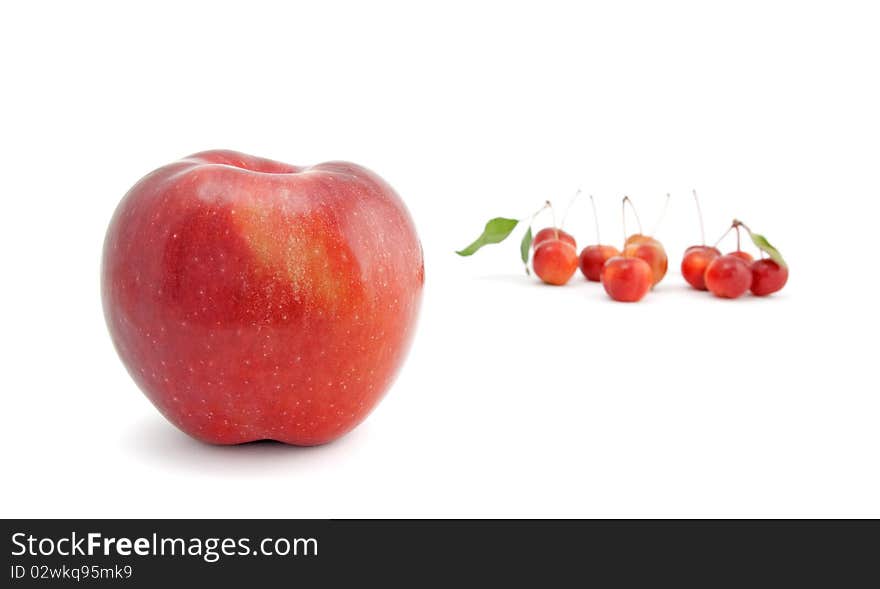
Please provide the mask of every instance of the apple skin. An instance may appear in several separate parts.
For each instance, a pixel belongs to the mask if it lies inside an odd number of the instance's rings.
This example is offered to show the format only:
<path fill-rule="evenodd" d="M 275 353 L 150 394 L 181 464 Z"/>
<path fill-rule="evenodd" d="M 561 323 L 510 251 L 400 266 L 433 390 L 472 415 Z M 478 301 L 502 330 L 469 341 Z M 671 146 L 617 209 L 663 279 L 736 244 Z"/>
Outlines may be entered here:
<path fill-rule="evenodd" d="M 662 247 L 662 244 L 656 239 L 650 236 L 645 235 L 636 233 L 638 234 L 632 234 L 625 240 L 624 247 L 632 245 L 646 244 L 650 244 Z"/>
<path fill-rule="evenodd" d="M 751 265 L 754 260 L 753 256 L 747 252 L 740 250 L 736 250 L 726 255 L 728 255 L 740 258 L 748 264 Z"/>
<path fill-rule="evenodd" d="M 296 445 L 317 445 L 337 439 L 360 423 L 386 393 L 404 359 L 414 333 L 424 281 L 423 252 L 408 210 L 392 188 L 375 174 L 353 163 L 333 162 L 302 168 L 231 151 L 217 150 L 198 153 L 149 173 L 124 196 L 110 223 L 104 245 L 101 282 L 104 313 L 116 350 L 139 387 L 167 419 L 194 438 L 214 444 L 237 444 L 266 438 Z"/>
<path fill-rule="evenodd" d="M 560 229 L 553 227 L 546 227 L 537 232 L 534 237 L 532 243 L 532 248 L 535 249 L 544 242 L 550 240 L 561 240 L 570 244 L 572 247 L 576 248 L 576 240 L 572 235 Z"/>

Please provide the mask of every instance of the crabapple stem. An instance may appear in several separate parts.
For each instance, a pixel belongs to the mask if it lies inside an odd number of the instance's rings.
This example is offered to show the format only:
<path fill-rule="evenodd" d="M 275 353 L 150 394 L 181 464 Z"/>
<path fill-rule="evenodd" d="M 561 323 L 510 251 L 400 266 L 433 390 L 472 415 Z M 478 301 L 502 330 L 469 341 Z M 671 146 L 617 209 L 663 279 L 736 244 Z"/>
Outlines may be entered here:
<path fill-rule="evenodd" d="M 702 245 L 705 246 L 706 242 L 705 237 L 705 233 L 703 217 L 699 201 L 696 190 L 692 190 L 698 214 L 701 236 Z"/>
<path fill-rule="evenodd" d="M 601 244 L 598 216 L 594 198 L 592 194 L 589 196 L 593 213 L 595 226 L 596 238 L 597 244 Z"/>
<path fill-rule="evenodd" d="M 738 219 L 734 219 L 733 221 L 733 225 L 744 228 L 751 236 L 752 232 L 751 229 L 744 223 Z"/>
<path fill-rule="evenodd" d="M 671 194 L 667 193 L 665 202 L 663 208 L 659 217 L 650 235 L 656 235 L 657 232 L 665 216 L 668 209 L 670 198 L 671 200 Z"/>
<path fill-rule="evenodd" d="M 717 248 L 717 247 L 724 238 L 733 230 L 736 225 L 735 221 L 715 243 L 713 247 Z"/>
<path fill-rule="evenodd" d="M 550 200 L 546 200 L 544 205 L 532 214 L 528 219 L 528 232 L 530 232 L 534 223 L 534 219 L 542 212 L 551 206 Z M 528 261 L 526 261 L 525 266 L 526 274 L 530 276 L 530 273 L 528 265 Z M 524 219 L 519 221 L 522 222 L 526 220 Z"/>
<path fill-rule="evenodd" d="M 739 230 L 741 227 L 746 230 L 752 240 L 753 236 L 751 229 L 744 223 L 738 219 L 734 219 L 732 226 L 737 227 L 737 249 L 740 249 L 740 234 Z M 762 249 L 759 248 L 759 254 L 761 259 L 764 259 L 766 252 Z"/>
<path fill-rule="evenodd" d="M 568 203 L 565 210 L 560 223 L 560 230 L 563 227 L 571 208 L 578 197 L 581 193 L 580 187 L 574 194 Z"/>
<path fill-rule="evenodd" d="M 551 207 L 551 203 L 548 199 L 547 201 L 545 201 L 544 205 L 532 214 L 529 219 L 530 219 L 530 225 L 533 223 L 538 214 Z"/>
<path fill-rule="evenodd" d="M 640 234 L 642 234 L 642 226 L 636 209 L 629 196 L 624 196 L 622 203 L 623 228 L 624 232 L 624 241 L 627 237 L 626 233 L 626 206 L 628 202 L 631 209 L 636 219 Z"/>
<path fill-rule="evenodd" d="M 541 208 L 536 211 L 527 219 L 529 219 L 528 226 L 530 230 L 534 223 L 534 219 L 542 212 L 547 209 L 551 207 L 551 203 L 548 199 Z M 524 219 L 519 222 L 522 222 L 526 219 Z"/>

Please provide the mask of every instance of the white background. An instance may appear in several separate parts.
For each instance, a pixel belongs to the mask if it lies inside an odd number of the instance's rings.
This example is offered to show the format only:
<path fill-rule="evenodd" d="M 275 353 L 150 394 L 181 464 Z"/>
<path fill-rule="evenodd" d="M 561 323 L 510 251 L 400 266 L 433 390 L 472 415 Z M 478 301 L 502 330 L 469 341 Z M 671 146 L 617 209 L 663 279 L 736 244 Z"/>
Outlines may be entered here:
<path fill-rule="evenodd" d="M 880 15 L 871 2 L 639 2 L 265 3 L 5 3 L 0 11 L 2 222 L 2 516 L 316 516 L 880 516 L 880 403 L 876 386 L 878 165 L 880 161 Z M 165 422 L 133 384 L 113 351 L 101 314 L 98 280 L 100 250 L 106 225 L 122 194 L 145 172 L 194 151 L 226 147 L 302 165 L 344 158 L 372 167 L 399 190 L 417 222 L 426 254 L 427 285 L 418 335 L 399 379 L 379 408 L 353 434 L 325 447 L 306 449 L 267 444 L 216 448 L 192 441 Z M 455 256 L 493 215 L 524 217 L 548 198 L 563 206 L 578 186 L 597 195 L 605 241 L 620 242 L 619 198 L 631 193 L 647 226 L 654 225 L 667 190 L 674 196 L 658 235 L 671 255 L 669 278 L 639 305 L 615 304 L 578 276 L 565 288 L 542 287 L 522 274 L 516 242 L 494 246 L 467 260 Z M 701 191 L 708 233 L 715 238 L 738 215 L 777 244 L 793 269 L 787 289 L 772 298 L 723 301 L 686 289 L 677 269 L 683 248 L 699 240 L 690 189 Z M 575 205 L 566 223 L 582 244 L 595 240 L 586 201 Z"/>

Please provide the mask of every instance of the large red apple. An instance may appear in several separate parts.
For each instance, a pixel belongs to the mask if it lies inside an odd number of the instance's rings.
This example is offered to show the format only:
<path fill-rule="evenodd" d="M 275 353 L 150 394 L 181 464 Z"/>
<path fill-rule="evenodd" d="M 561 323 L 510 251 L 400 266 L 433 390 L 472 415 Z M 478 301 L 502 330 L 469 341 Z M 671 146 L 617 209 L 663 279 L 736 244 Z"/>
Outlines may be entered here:
<path fill-rule="evenodd" d="M 230 151 L 208 151 L 174 162 L 147 175 L 126 194 L 112 218 L 103 248 L 102 292 L 105 315 L 116 349 L 135 381 L 164 416 L 189 435 L 209 443 L 232 444 L 267 438 L 297 445 L 317 445 L 340 437 L 361 422 L 386 392 L 407 353 L 416 322 L 424 279 L 422 250 L 409 212 L 391 187 L 375 174 L 352 163 L 332 162 L 310 167 L 298 167 Z"/>

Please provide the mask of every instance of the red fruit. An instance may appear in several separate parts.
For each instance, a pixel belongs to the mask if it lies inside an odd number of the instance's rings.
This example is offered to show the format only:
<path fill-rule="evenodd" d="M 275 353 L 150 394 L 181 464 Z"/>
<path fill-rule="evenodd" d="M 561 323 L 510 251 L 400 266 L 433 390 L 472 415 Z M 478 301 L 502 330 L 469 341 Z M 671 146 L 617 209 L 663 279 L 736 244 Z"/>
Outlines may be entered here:
<path fill-rule="evenodd" d="M 749 265 L 741 257 L 728 254 L 715 258 L 706 269 L 705 282 L 707 289 L 715 295 L 724 298 L 737 298 L 749 290 L 752 282 L 752 273 Z"/>
<path fill-rule="evenodd" d="M 566 239 L 545 239 L 535 250 L 532 261 L 533 268 L 537 276 L 547 284 L 556 285 L 562 285 L 566 284 L 578 267 L 578 258 L 576 248 Z"/>
<path fill-rule="evenodd" d="M 587 279 L 593 281 L 599 281 L 601 277 L 601 272 L 604 265 L 607 260 L 620 254 L 618 249 L 609 245 L 591 245 L 584 248 L 579 257 L 579 265 L 582 272 Z"/>
<path fill-rule="evenodd" d="M 187 434 L 209 443 L 232 444 L 268 438 L 296 445 L 316 445 L 336 439 L 360 423 L 384 395 L 404 360 L 415 326 L 424 280 L 422 252 L 410 214 L 393 189 L 374 173 L 351 163 L 335 162 L 304 168 L 229 151 L 208 151 L 155 170 L 135 185 L 120 202 L 105 237 L 101 283 L 105 316 L 116 350 L 136 382 L 162 414 Z"/>
<path fill-rule="evenodd" d="M 765 296 L 781 290 L 787 282 L 788 274 L 788 270 L 787 266 L 782 266 L 770 259 L 761 259 L 751 265 L 752 277 L 751 292 L 757 296 Z"/>
<path fill-rule="evenodd" d="M 754 260 L 753 256 L 746 252 L 741 250 L 736 250 L 738 251 L 731 252 L 727 255 L 735 256 L 745 261 L 746 263 L 751 264 Z"/>
<path fill-rule="evenodd" d="M 660 242 L 653 238 L 645 238 L 645 236 L 631 236 L 628 240 L 630 243 L 624 248 L 623 257 L 635 257 L 643 260 L 648 263 L 652 271 L 652 275 L 653 285 L 659 283 L 665 275 L 668 269 L 668 258 L 664 248 Z M 641 238 L 633 241 L 633 237 L 639 237 Z"/>
<path fill-rule="evenodd" d="M 547 227 L 537 232 L 534 237 L 532 243 L 532 247 L 536 249 L 543 242 L 551 239 L 554 240 L 562 240 L 568 243 L 575 248 L 577 247 L 575 239 L 572 235 L 560 229 L 553 227 Z"/>
<path fill-rule="evenodd" d="M 601 274 L 601 281 L 608 295 L 614 300 L 624 302 L 635 302 L 641 300 L 653 285 L 653 275 L 650 265 L 641 258 L 617 256 L 609 259 L 603 267 Z"/>
<path fill-rule="evenodd" d="M 711 262 L 713 260 L 721 255 L 720 251 L 716 248 L 708 246 L 701 245 L 697 246 L 692 246 L 687 249 L 681 263 L 681 272 L 686 281 L 694 288 L 700 290 L 706 290 L 705 278 L 704 277 L 706 269 Z"/>

